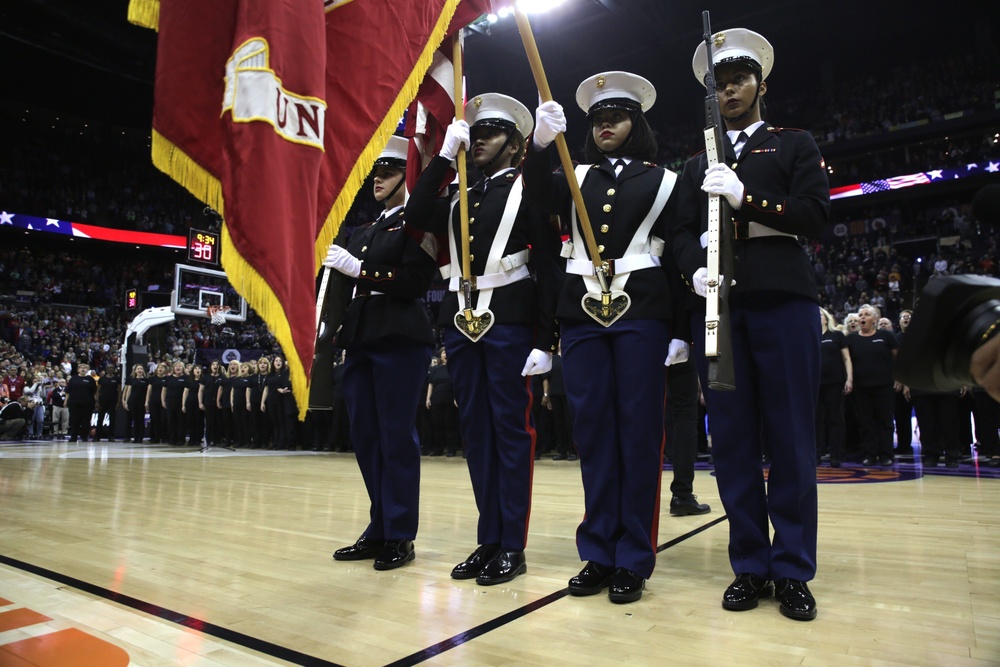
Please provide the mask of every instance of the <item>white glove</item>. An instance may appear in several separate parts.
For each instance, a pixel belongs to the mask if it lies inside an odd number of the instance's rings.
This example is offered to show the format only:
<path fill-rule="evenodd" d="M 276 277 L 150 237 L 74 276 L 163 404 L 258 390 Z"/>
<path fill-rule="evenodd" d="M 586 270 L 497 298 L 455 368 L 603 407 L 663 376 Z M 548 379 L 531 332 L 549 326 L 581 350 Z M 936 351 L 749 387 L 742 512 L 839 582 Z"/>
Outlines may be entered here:
<path fill-rule="evenodd" d="M 470 128 L 468 124 L 465 120 L 458 120 L 450 124 L 447 129 L 439 155 L 449 160 L 454 160 L 459 150 L 462 150 L 464 144 L 466 151 L 470 143 Z"/>
<path fill-rule="evenodd" d="M 688 343 L 679 339 L 672 339 L 669 344 L 668 353 L 664 365 L 668 366 L 688 361 L 690 348 Z"/>
<path fill-rule="evenodd" d="M 329 248 L 327 256 L 323 262 L 324 266 L 334 269 L 347 276 L 357 278 L 360 274 L 362 262 L 344 248 L 333 243 Z"/>
<path fill-rule="evenodd" d="M 711 194 L 724 196 L 733 209 L 739 209 L 742 204 L 745 191 L 745 187 L 733 170 L 728 165 L 718 164 L 706 170 L 702 190 Z"/>
<path fill-rule="evenodd" d="M 700 245 L 702 249 L 706 249 L 708 244 L 708 232 L 706 231 L 701 234 L 699 238 Z"/>
<path fill-rule="evenodd" d="M 552 367 L 552 353 L 543 351 L 539 349 L 533 349 L 528 356 L 521 374 L 523 376 L 544 374 L 550 371 Z"/>
<path fill-rule="evenodd" d="M 541 104 L 536 110 L 535 119 L 535 129 L 533 137 L 534 146 L 539 149 L 545 149 L 556 137 L 561 132 L 565 132 L 567 127 L 566 118 L 562 106 L 553 100 Z"/>
<path fill-rule="evenodd" d="M 692 277 L 691 284 L 696 294 L 706 298 L 708 286 L 708 274 L 706 266 L 698 269 Z M 719 277 L 720 285 L 724 279 L 724 277 L 721 273 Z M 733 280 L 731 282 L 731 286 L 735 286 L 737 281 Z"/>

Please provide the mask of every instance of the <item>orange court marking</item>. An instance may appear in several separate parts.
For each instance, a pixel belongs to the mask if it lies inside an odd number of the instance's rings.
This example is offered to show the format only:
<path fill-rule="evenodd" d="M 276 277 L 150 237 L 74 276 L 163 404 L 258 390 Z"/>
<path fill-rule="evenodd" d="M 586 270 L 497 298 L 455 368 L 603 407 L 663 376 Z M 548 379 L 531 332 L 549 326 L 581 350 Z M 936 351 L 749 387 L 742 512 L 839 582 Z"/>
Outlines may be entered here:
<path fill-rule="evenodd" d="M 127 653 L 121 648 L 74 628 L 69 628 L 44 635 L 14 642 L 0 646 L 0 665 L 43 667 L 127 667 L 130 661 Z"/>
<path fill-rule="evenodd" d="M 3 632 L 31 625 L 52 621 L 53 619 L 32 610 L 23 608 L 13 610 L 4 612 L 0 612 L 0 632 Z"/>

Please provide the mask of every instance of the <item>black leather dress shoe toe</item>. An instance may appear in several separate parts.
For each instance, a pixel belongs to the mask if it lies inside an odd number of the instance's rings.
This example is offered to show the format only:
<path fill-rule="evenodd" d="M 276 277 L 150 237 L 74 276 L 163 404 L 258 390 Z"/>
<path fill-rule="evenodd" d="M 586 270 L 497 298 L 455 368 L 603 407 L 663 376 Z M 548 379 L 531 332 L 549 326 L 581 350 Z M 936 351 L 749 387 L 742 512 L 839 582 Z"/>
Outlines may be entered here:
<path fill-rule="evenodd" d="M 773 592 L 773 587 L 770 581 L 753 574 L 739 574 L 734 581 L 727 589 L 724 594 L 722 604 L 723 608 L 732 611 L 743 611 L 752 609 L 757 607 L 760 598 L 770 597 Z"/>
<path fill-rule="evenodd" d="M 613 567 L 602 565 L 594 561 L 589 561 L 579 574 L 569 580 L 568 588 L 571 595 L 578 596 L 597 595 L 610 585 L 615 572 Z"/>
<path fill-rule="evenodd" d="M 805 582 L 791 579 L 780 579 L 775 581 L 775 595 L 780 605 L 780 612 L 787 617 L 797 620 L 807 621 L 815 619 L 817 615 L 817 609 L 816 602 Z"/>
<path fill-rule="evenodd" d="M 476 578 L 476 583 L 485 586 L 505 583 L 526 572 L 526 561 L 523 551 L 509 551 L 501 550 L 496 552 L 492 559 L 484 566 Z"/>
<path fill-rule="evenodd" d="M 669 511 L 671 515 L 677 516 L 692 515 L 699 515 L 711 512 L 709 505 L 697 502 L 697 496 L 692 495 L 684 498 L 675 496 L 671 498 Z"/>
<path fill-rule="evenodd" d="M 402 566 L 415 559 L 415 552 L 412 540 L 403 539 L 401 540 L 387 540 L 378 556 L 375 558 L 374 569 L 379 570 L 391 570 Z"/>
<path fill-rule="evenodd" d="M 493 557 L 499 549 L 499 545 L 493 544 L 480 546 L 464 561 L 455 566 L 451 572 L 451 577 L 455 579 L 462 580 L 469 579 L 477 577 L 484 567 Z"/>
<path fill-rule="evenodd" d="M 631 571 L 624 568 L 618 568 L 613 576 L 609 589 L 609 600 L 614 603 L 621 604 L 637 601 L 641 598 L 644 585 L 645 579 Z"/>
<path fill-rule="evenodd" d="M 333 555 L 334 559 L 340 561 L 348 561 L 372 559 L 378 556 L 383 548 L 384 540 L 375 540 L 362 536 L 352 545 L 336 550 Z"/>

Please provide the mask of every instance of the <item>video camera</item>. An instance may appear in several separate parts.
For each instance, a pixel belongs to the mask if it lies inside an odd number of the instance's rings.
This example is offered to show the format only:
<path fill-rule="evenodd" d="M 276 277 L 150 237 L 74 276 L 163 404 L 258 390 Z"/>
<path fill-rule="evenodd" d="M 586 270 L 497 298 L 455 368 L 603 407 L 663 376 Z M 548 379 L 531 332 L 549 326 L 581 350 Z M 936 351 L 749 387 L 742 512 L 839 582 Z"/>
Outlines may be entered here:
<path fill-rule="evenodd" d="M 898 351 L 894 371 L 895 379 L 912 388 L 930 391 L 951 391 L 976 384 L 970 373 L 971 359 L 976 350 L 1000 332 L 1000 280 L 974 275 L 937 277 L 929 281 L 921 293 L 920 300 Z M 973 199 L 973 210 L 980 221 L 1000 220 L 1000 185 L 990 185 L 981 189 Z"/>

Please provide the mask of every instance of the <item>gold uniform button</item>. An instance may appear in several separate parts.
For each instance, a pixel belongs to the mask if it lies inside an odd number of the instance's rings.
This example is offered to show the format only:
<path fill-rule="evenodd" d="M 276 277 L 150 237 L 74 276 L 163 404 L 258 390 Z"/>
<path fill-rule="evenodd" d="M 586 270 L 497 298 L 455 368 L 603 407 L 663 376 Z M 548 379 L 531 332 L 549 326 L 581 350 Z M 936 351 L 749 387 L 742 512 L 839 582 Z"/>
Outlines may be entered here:
<path fill-rule="evenodd" d="M 363 246 L 361 250 L 363 251 L 361 252 L 366 252 L 367 250 L 367 246 Z"/>
<path fill-rule="evenodd" d="M 476 218 L 473 217 L 469 218 L 469 224 L 474 223 L 475 219 Z"/>
<path fill-rule="evenodd" d="M 762 200 L 761 205 L 762 207 L 766 207 L 767 205 L 767 200 L 765 199 L 766 200 Z"/>
<path fill-rule="evenodd" d="M 380 276 L 380 274 L 377 270 L 374 275 L 375 278 L 379 278 Z"/>
<path fill-rule="evenodd" d="M 606 214 L 607 213 L 611 212 L 612 208 L 611 204 L 606 204 L 603 206 L 603 210 Z"/>
<path fill-rule="evenodd" d="M 609 231 L 609 227 L 607 224 L 603 224 L 602 226 L 601 224 L 600 230 L 602 233 L 606 233 Z"/>
<path fill-rule="evenodd" d="M 475 256 L 471 254 L 470 254 L 469 258 L 470 262 L 475 261 Z"/>
<path fill-rule="evenodd" d="M 752 196 L 748 194 L 746 197 L 746 202 L 748 203 L 752 203 Z"/>
<path fill-rule="evenodd" d="M 732 164 L 732 168 L 733 170 L 737 169 L 738 165 L 737 161 Z"/>
<path fill-rule="evenodd" d="M 362 270 L 361 273 L 362 276 L 366 276 L 367 275 L 367 271 L 366 270 Z"/>
<path fill-rule="evenodd" d="M 781 212 L 782 210 L 782 204 L 781 206 L 780 204 L 775 207 L 778 212 Z"/>
<path fill-rule="evenodd" d="M 480 202 L 475 202 L 473 206 L 475 207 L 473 208 L 478 208 L 480 206 Z"/>
<path fill-rule="evenodd" d="M 616 194 L 616 190 L 613 188 L 611 188 L 607 190 L 607 194 L 608 196 L 612 196 Z"/>
<path fill-rule="evenodd" d="M 470 243 L 474 241 L 474 236 L 472 235 L 470 235 L 469 239 Z"/>
<path fill-rule="evenodd" d="M 393 277 L 391 272 L 388 272 L 387 275 L 387 277 L 391 279 Z"/>
<path fill-rule="evenodd" d="M 604 252 L 605 248 L 605 246 L 603 245 L 599 245 L 598 247 L 598 251 L 602 253 Z"/>

